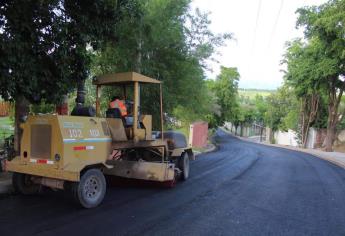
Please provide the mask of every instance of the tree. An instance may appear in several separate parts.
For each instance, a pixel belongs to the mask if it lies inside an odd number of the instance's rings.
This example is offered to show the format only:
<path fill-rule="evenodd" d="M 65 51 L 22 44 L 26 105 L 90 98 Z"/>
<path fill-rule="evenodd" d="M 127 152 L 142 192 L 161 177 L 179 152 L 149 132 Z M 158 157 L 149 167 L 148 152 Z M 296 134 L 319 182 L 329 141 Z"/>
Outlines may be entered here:
<path fill-rule="evenodd" d="M 238 93 L 237 91 L 238 87 L 238 83 L 240 76 L 239 72 L 238 72 L 237 68 L 232 67 L 228 68 L 221 65 L 221 70 L 215 81 L 214 85 L 213 90 L 217 98 L 217 102 L 221 108 L 221 114 L 219 118 L 222 124 L 225 121 L 236 121 L 238 117 L 237 118 L 238 110 L 238 98 L 237 100 Z"/>
<path fill-rule="evenodd" d="M 65 94 L 75 89 L 77 84 L 82 85 L 89 74 L 91 58 L 87 47 L 102 48 L 109 40 L 113 40 L 116 36 L 116 24 L 121 18 L 123 12 L 132 10 L 133 6 L 129 1 L 121 0 L 97 1 L 89 0 L 49 0 L 45 1 L 23 0 L 5 0 L 1 2 L 0 11 L 0 83 L 1 89 L 0 94 L 5 100 L 16 100 L 16 127 L 15 131 L 16 137 L 16 149 L 19 150 L 18 142 L 19 132 L 19 116 L 26 113 L 28 105 L 27 100 L 32 103 L 38 103 L 43 100 L 49 103 L 55 103 Z"/>
<path fill-rule="evenodd" d="M 322 57 L 322 49 L 318 40 L 314 39 L 309 41 L 308 43 L 304 43 L 299 39 L 289 44 L 289 46 L 285 55 L 285 62 L 287 65 L 287 71 L 285 75 L 286 83 L 293 88 L 293 90 L 300 104 L 300 119 L 299 123 L 301 140 L 300 140 L 302 147 L 305 147 L 308 139 L 309 128 L 316 118 L 318 113 L 322 90 L 322 82 L 319 78 L 323 78 L 323 71 L 320 71 L 320 61 Z"/>
<path fill-rule="evenodd" d="M 256 110 L 255 117 L 255 121 L 262 125 L 264 125 L 265 114 L 266 114 L 268 108 L 266 100 L 262 95 L 257 94 L 255 97 L 254 104 Z"/>
<path fill-rule="evenodd" d="M 241 134 L 239 135 L 243 136 L 243 127 L 248 126 L 254 123 L 255 119 L 256 111 L 255 107 L 252 105 L 240 104 L 239 111 L 240 115 L 239 124 L 241 128 Z"/>
<path fill-rule="evenodd" d="M 139 9 L 138 13 L 139 17 L 134 17 L 128 14 L 118 26 L 118 37 L 116 42 L 109 43 L 105 49 L 97 51 L 93 65 L 93 75 L 111 72 L 133 70 L 163 81 L 164 109 L 169 115 L 173 115 L 188 122 L 195 119 L 204 119 L 211 109 L 211 102 L 207 96 L 208 92 L 204 80 L 204 61 L 210 58 L 216 51 L 216 47 L 220 45 L 231 36 L 227 34 L 215 35 L 209 30 L 209 21 L 206 14 L 198 12 L 192 14 L 189 8 L 190 0 L 165 1 L 161 0 L 145 0 L 138 2 Z M 154 87 L 142 86 L 141 91 L 142 96 L 146 98 L 141 101 L 141 109 L 154 115 L 159 115 L 158 94 Z M 154 126 L 157 126 L 157 119 L 153 119 Z"/>
<path fill-rule="evenodd" d="M 305 36 L 310 40 L 317 40 L 321 49 L 320 60 L 318 61 L 319 69 L 321 75 L 319 78 L 328 96 L 328 110 L 327 133 L 325 144 L 326 151 L 332 151 L 332 145 L 334 141 L 337 125 L 345 114 L 345 111 L 339 111 L 339 107 L 345 87 L 345 82 L 344 78 L 345 72 L 345 39 L 344 37 L 345 31 L 344 27 L 345 23 L 345 1 L 341 0 L 332 0 L 318 7 L 306 7 L 298 10 L 299 15 L 298 22 L 298 26 L 303 26 L 305 29 Z"/>
<path fill-rule="evenodd" d="M 285 130 L 289 129 L 286 124 L 285 119 L 289 113 L 295 109 L 295 103 L 293 95 L 292 97 L 293 92 L 291 88 L 286 85 L 281 86 L 276 92 L 267 97 L 267 111 L 265 115 L 265 123 L 270 127 L 272 132 L 269 136 L 270 136 L 270 142 L 273 143 L 273 136 L 274 132 L 280 129 Z"/>

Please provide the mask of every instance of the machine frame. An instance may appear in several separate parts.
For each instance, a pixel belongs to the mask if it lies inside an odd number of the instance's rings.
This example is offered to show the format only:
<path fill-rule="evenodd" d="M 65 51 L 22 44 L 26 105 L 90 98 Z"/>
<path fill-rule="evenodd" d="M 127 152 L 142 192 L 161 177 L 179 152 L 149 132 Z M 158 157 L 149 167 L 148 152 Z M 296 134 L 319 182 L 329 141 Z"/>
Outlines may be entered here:
<path fill-rule="evenodd" d="M 21 125 L 23 132 L 21 139 L 21 155 L 6 163 L 6 170 L 13 172 L 13 185 L 16 190 L 24 194 L 31 194 L 37 192 L 41 186 L 47 186 L 51 188 L 69 190 L 80 205 L 86 208 L 94 207 L 100 204 L 104 197 L 106 189 L 105 175 L 111 175 L 121 177 L 160 182 L 166 182 L 173 186 L 177 178 L 185 180 L 189 177 L 189 160 L 194 158 L 192 150 L 188 145 L 170 147 L 173 140 L 164 137 L 163 122 L 163 107 L 162 82 L 134 72 L 121 73 L 104 75 L 96 78 L 93 82 L 96 87 L 96 117 L 74 116 L 62 116 L 53 114 L 29 116 L 27 121 Z M 126 97 L 126 88 L 128 84 L 133 84 L 134 91 L 133 116 L 133 127 L 125 127 L 120 118 L 100 118 L 100 89 L 104 86 L 122 86 Z M 160 90 L 160 111 L 161 129 L 159 139 L 152 139 L 152 115 L 139 115 L 138 109 L 139 105 L 141 83 L 159 84 Z M 120 159 L 114 159 L 114 152 L 120 152 Z M 143 128 L 137 124 L 143 124 Z"/>

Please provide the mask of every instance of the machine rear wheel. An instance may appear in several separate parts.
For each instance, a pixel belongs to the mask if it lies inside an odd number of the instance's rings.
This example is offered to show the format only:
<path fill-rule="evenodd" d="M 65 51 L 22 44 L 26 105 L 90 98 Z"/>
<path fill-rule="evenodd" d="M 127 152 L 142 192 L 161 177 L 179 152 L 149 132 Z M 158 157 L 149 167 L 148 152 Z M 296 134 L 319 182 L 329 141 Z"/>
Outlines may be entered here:
<path fill-rule="evenodd" d="M 72 183 L 72 193 L 75 199 L 82 207 L 87 208 L 92 208 L 97 206 L 103 201 L 106 191 L 106 181 L 104 176 L 102 172 L 98 169 L 88 169 L 81 177 L 80 182 Z"/>
<path fill-rule="evenodd" d="M 190 166 L 188 153 L 184 152 L 179 159 L 178 164 L 179 169 L 182 171 L 181 176 L 181 180 L 185 181 L 186 180 L 189 178 Z"/>
<path fill-rule="evenodd" d="M 31 176 L 26 174 L 14 172 L 12 176 L 12 184 L 14 188 L 15 192 L 17 192 L 25 195 L 29 195 L 37 193 L 39 191 L 40 185 L 36 184 L 33 183 L 30 178 L 31 178 Z"/>

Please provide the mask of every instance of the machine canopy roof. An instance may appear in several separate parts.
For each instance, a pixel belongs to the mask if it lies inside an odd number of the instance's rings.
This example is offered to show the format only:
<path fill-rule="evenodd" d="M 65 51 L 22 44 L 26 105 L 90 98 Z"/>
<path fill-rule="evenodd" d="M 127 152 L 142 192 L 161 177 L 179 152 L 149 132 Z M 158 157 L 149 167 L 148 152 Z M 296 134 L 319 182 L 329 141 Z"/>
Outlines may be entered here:
<path fill-rule="evenodd" d="M 154 79 L 151 78 L 135 72 L 125 72 L 123 73 L 119 73 L 107 74 L 100 76 L 96 77 L 96 78 L 93 82 L 94 85 L 114 85 L 129 84 L 135 82 L 157 84 L 161 83 L 161 81 Z"/>

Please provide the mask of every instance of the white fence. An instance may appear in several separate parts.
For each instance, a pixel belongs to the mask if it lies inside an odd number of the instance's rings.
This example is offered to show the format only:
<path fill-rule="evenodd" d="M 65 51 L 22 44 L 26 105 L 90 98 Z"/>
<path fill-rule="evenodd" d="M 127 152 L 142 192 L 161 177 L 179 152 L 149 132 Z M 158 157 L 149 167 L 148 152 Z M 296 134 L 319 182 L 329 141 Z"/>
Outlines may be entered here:
<path fill-rule="evenodd" d="M 294 146 L 296 147 L 299 146 L 298 139 L 296 132 L 292 130 L 288 130 L 287 132 L 283 131 L 278 131 L 274 132 L 274 140 L 276 144 Z M 236 131 L 235 126 L 230 123 L 232 122 L 225 122 L 224 127 L 226 128 L 234 134 L 236 133 L 236 135 L 245 137 L 260 136 L 260 126 L 256 125 L 246 127 L 242 127 L 238 126 Z M 318 145 L 321 145 L 317 141 L 318 130 L 314 129 L 315 128 L 310 128 L 306 145 L 307 148 L 314 148 Z M 262 135 L 265 141 L 269 142 L 270 138 L 269 135 L 271 134 L 269 128 L 265 128 Z M 345 142 L 345 131 L 341 131 L 338 136 L 338 140 Z"/>
<path fill-rule="evenodd" d="M 236 131 L 236 127 L 229 122 L 225 122 L 223 126 L 234 134 L 245 137 L 256 136 L 261 136 L 259 135 L 265 136 L 266 134 L 266 130 L 264 127 L 262 131 L 262 126 L 259 125 L 254 123 L 250 126 L 238 126 Z"/>
<path fill-rule="evenodd" d="M 292 130 L 288 130 L 287 132 L 283 131 L 278 131 L 274 132 L 274 140 L 275 144 L 285 145 L 292 146 L 299 146 L 297 134 Z M 306 145 L 306 148 L 320 148 L 323 144 L 324 139 L 326 135 L 326 129 L 316 129 L 311 127 L 309 130 L 308 137 Z M 246 137 L 252 137 L 252 138 L 260 136 L 260 132 L 261 126 L 253 124 L 252 126 L 242 127 L 238 126 L 236 131 L 236 135 Z M 337 135 L 334 145 L 339 146 L 341 145 L 345 147 L 345 130 L 341 130 Z M 267 126 L 263 131 L 262 136 L 265 141 L 269 143 L 271 131 Z M 235 135 L 235 126 L 229 122 L 225 122 L 224 127 L 231 131 Z"/>
<path fill-rule="evenodd" d="M 276 144 L 293 146 L 295 147 L 299 146 L 298 139 L 296 132 L 292 130 L 288 130 L 287 132 L 282 131 L 278 131 L 274 133 L 274 139 Z M 317 130 L 313 128 L 310 128 L 309 130 L 308 137 L 306 145 L 306 148 L 315 148 L 316 143 L 317 139 L 316 138 L 317 134 Z"/>
<path fill-rule="evenodd" d="M 293 146 L 297 147 L 298 146 L 297 137 L 296 133 L 292 130 L 288 130 L 287 132 L 278 131 L 274 133 L 274 139 L 276 144 L 285 145 Z"/>

